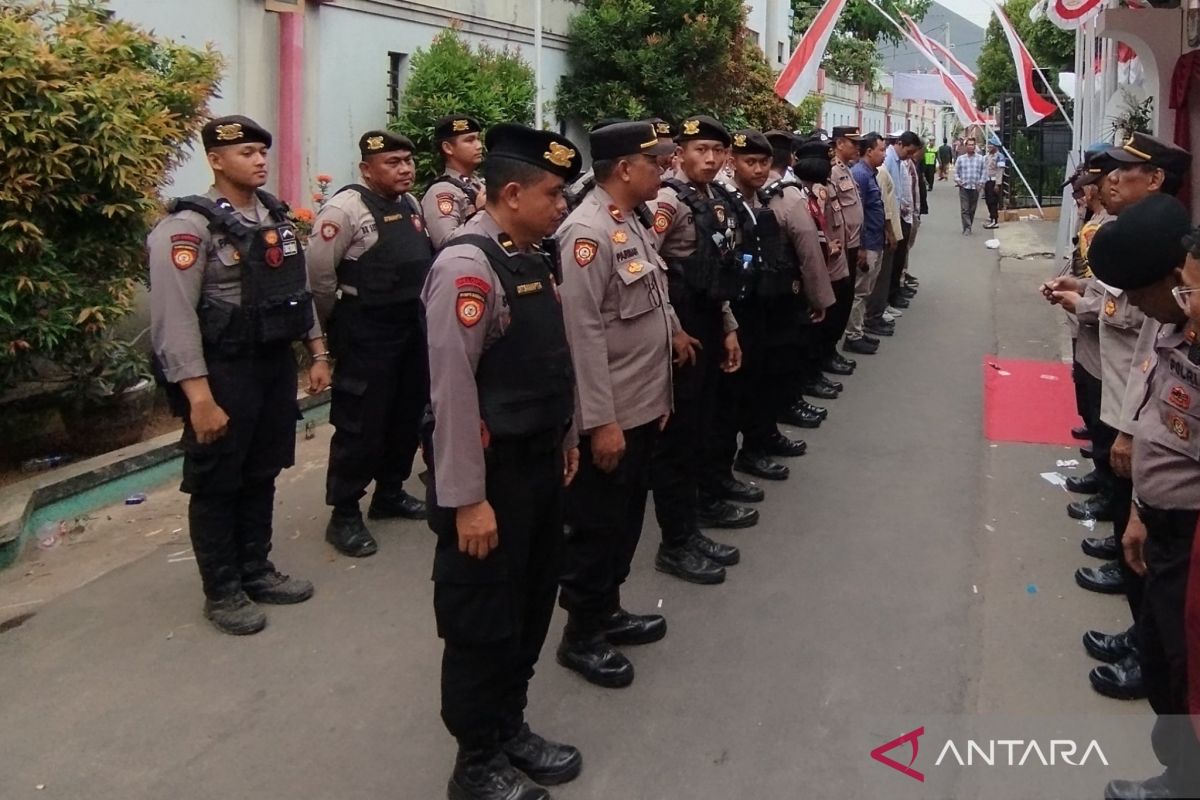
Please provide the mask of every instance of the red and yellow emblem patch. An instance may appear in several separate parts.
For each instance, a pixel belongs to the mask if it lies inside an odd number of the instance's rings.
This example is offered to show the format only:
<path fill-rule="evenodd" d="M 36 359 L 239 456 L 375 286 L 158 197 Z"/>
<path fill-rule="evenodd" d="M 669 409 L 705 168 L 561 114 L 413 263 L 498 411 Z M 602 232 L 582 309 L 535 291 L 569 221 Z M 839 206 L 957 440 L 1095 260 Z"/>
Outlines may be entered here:
<path fill-rule="evenodd" d="M 323 241 L 331 241 L 337 236 L 340 231 L 339 225 L 331 221 L 322 222 L 320 229 L 320 235 Z"/>
<path fill-rule="evenodd" d="M 575 240 L 573 251 L 576 262 L 581 267 L 586 267 L 593 261 L 598 251 L 598 243 L 594 240 L 584 238 L 580 238 Z"/>
<path fill-rule="evenodd" d="M 173 265 L 180 270 L 185 270 L 191 267 L 196 261 L 198 254 L 198 250 L 195 246 L 183 244 L 176 244 L 172 246 L 171 257 Z"/>
<path fill-rule="evenodd" d="M 454 196 L 449 193 L 443 193 L 436 196 L 438 212 L 443 216 L 451 216 L 455 207 Z"/>
<path fill-rule="evenodd" d="M 1115 316 L 1117 309 L 1116 302 L 1111 298 L 1107 298 L 1104 305 L 1104 313 L 1110 317 Z"/>
<path fill-rule="evenodd" d="M 1189 393 L 1180 386 L 1175 386 L 1170 391 L 1168 395 L 1168 402 L 1175 407 L 1185 411 L 1191 408 L 1191 399 Z"/>
<path fill-rule="evenodd" d="M 465 327 L 474 327 L 483 317 L 485 306 L 485 297 L 478 291 L 459 291 L 456 302 L 456 313 L 461 324 Z"/>
<path fill-rule="evenodd" d="M 662 235 L 668 230 L 675 215 L 675 210 L 672 206 L 660 204 L 654 216 L 653 228 L 657 234 Z"/>

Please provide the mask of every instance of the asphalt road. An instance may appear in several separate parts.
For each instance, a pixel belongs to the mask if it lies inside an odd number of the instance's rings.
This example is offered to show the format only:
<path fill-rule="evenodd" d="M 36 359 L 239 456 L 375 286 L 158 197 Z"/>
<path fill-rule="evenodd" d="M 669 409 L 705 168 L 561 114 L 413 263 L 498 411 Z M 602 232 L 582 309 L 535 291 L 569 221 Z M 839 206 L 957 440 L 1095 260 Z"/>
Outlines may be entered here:
<path fill-rule="evenodd" d="M 769 485 L 759 527 L 718 537 L 742 548 L 742 562 L 718 588 L 687 585 L 652 570 L 657 533 L 651 515 L 625 598 L 627 608 L 665 613 L 671 629 L 663 643 L 630 650 L 638 679 L 625 691 L 596 689 L 552 662 L 562 620 L 556 619 L 532 692 L 529 719 L 538 731 L 581 747 L 585 773 L 554 797 L 716 800 L 725 798 L 1096 797 L 1114 769 L 1046 770 L 1028 796 L 1003 772 L 935 768 L 926 742 L 916 763 L 929 777 L 920 784 L 870 759 L 870 749 L 909 730 L 910 720 L 958 724 L 982 714 L 1010 714 L 1034 726 L 1054 715 L 1087 715 L 1100 728 L 1123 715 L 1147 731 L 1146 706 L 1106 700 L 1091 692 L 1078 636 L 1087 627 L 1122 628 L 1127 622 L 1122 600 L 1084 594 L 1071 580 L 1084 530 L 1062 513 L 1067 496 L 1038 477 L 1075 451 L 1049 446 L 990 444 L 982 436 L 981 362 L 987 353 L 1058 360 L 1062 352 L 1061 327 L 1033 290 L 1054 266 L 1045 258 L 1005 259 L 957 231 L 957 200 L 948 184 L 939 184 L 912 260 L 922 290 L 878 356 L 864 356 L 822 429 L 805 433 L 811 448 L 786 483 Z M 181 527 L 185 499 L 170 487 L 153 492 L 145 505 L 100 512 L 68 553 L 45 553 L 0 575 L 0 620 L 13 617 L 4 603 L 28 597 L 30 618 L 0 634 L 0 798 L 361 800 L 442 798 L 455 747 L 438 719 L 439 648 L 431 610 L 431 533 L 420 523 L 376 524 L 380 554 L 360 562 L 335 556 L 322 540 L 325 428 L 300 445 L 298 465 L 280 480 L 276 556 L 281 569 L 316 581 L 317 597 L 303 606 L 270 609 L 270 627 L 258 636 L 238 640 L 215 633 L 201 618 L 199 584 Z M 1026 226 L 1016 237 L 1031 252 L 1052 249 L 1052 226 Z M 1140 776 L 1155 771 L 1142 738 L 1121 739 Z"/>

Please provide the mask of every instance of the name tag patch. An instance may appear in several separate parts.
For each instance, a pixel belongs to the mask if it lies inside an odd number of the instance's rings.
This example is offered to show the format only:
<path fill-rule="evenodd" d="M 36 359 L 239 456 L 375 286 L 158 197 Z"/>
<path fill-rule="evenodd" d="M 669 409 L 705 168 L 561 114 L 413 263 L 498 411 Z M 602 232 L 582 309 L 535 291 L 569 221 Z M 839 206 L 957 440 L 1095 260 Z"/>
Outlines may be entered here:
<path fill-rule="evenodd" d="M 544 288 L 542 281 L 536 281 L 517 285 L 517 292 L 518 296 L 521 296 L 543 292 Z"/>

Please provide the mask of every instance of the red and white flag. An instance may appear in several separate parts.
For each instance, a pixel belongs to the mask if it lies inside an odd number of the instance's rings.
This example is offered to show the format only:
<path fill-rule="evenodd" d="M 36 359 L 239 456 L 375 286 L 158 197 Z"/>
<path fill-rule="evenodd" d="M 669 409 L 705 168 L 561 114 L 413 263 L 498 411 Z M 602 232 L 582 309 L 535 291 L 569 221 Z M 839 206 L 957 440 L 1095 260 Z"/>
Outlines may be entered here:
<path fill-rule="evenodd" d="M 829 40 L 848 0 L 827 0 L 808 29 L 801 38 L 794 52 L 776 81 L 774 89 L 776 94 L 794 106 L 798 106 L 816 86 L 818 70 L 823 59 Z"/>
<path fill-rule="evenodd" d="M 977 80 L 977 75 L 958 59 L 953 54 L 947 47 L 937 40 L 926 35 L 925 40 L 933 51 L 941 55 L 956 69 L 969 80 L 973 86 Z"/>
<path fill-rule="evenodd" d="M 984 124 L 983 116 L 946 68 L 938 61 L 930 46 L 930 38 L 921 32 L 915 21 L 905 14 L 900 13 L 908 27 L 907 31 L 893 20 L 872 0 L 867 1 L 888 18 L 909 41 L 936 69 L 943 86 L 957 116 L 963 125 Z"/>
<path fill-rule="evenodd" d="M 1026 126 L 1031 126 L 1055 112 L 1057 107 L 1054 102 L 1041 96 L 1037 90 L 1034 61 L 1012 24 L 998 4 L 993 3 L 993 10 L 1006 36 L 1013 58 L 1024 107 Z"/>
<path fill-rule="evenodd" d="M 1032 7 L 1029 15 L 1031 20 L 1036 21 L 1043 18 L 1049 19 L 1053 24 L 1061 29 L 1074 30 L 1097 16 L 1104 5 L 1103 0 L 1041 0 Z"/>

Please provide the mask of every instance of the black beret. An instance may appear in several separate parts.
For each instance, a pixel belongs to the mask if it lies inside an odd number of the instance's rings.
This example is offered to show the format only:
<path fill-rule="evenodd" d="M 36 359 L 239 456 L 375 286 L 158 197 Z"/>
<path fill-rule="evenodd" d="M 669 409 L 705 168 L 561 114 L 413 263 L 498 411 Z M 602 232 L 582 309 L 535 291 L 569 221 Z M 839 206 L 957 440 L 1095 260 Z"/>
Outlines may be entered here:
<path fill-rule="evenodd" d="M 832 142 L 822 134 L 815 134 L 799 141 L 795 149 L 796 155 L 798 159 L 812 158 L 817 159 L 821 158 L 828 159 L 832 157 Z"/>
<path fill-rule="evenodd" d="M 667 155 L 673 153 L 675 149 L 674 143 L 660 141 L 652 125 L 648 122 L 621 122 L 608 125 L 600 129 L 594 128 L 588 137 L 593 161 L 610 160 L 639 153 L 654 156 Z"/>
<path fill-rule="evenodd" d="M 502 157 L 525 162 L 539 167 L 568 181 L 575 179 L 581 173 L 582 159 L 574 143 L 565 137 L 550 131 L 538 130 L 515 123 L 501 123 L 488 130 L 484 141 L 489 157 Z"/>
<path fill-rule="evenodd" d="M 776 129 L 766 131 L 764 135 L 774 149 L 782 149 L 791 150 L 794 146 L 796 141 L 796 137 L 792 132 Z"/>
<path fill-rule="evenodd" d="M 372 130 L 363 134 L 359 141 L 360 156 L 365 159 L 369 156 L 396 151 L 403 151 L 414 152 L 413 142 L 407 137 L 387 131 L 379 130 Z"/>
<path fill-rule="evenodd" d="M 696 140 L 717 141 L 726 147 L 730 146 L 731 140 L 729 132 L 722 124 L 711 116 L 703 115 L 694 115 L 685 118 L 680 124 L 676 137 L 676 142 L 683 142 Z"/>
<path fill-rule="evenodd" d="M 771 144 L 762 132 L 752 129 L 744 129 L 732 133 L 732 150 L 734 154 L 751 155 L 772 155 L 772 149 Z"/>
<path fill-rule="evenodd" d="M 467 115 L 458 114 L 445 116 L 436 121 L 434 128 L 434 138 L 437 142 L 460 135 L 481 132 L 482 128 L 477 120 Z"/>
<path fill-rule="evenodd" d="M 606 127 L 619 123 L 627 122 L 628 120 L 624 118 L 611 117 L 607 117 L 599 120 L 592 125 L 589 132 L 600 130 Z"/>
<path fill-rule="evenodd" d="M 845 138 L 857 142 L 863 137 L 858 126 L 835 126 L 832 130 L 831 136 L 835 140 L 841 138 Z"/>
<path fill-rule="evenodd" d="M 674 138 L 676 132 L 673 125 L 669 122 L 659 117 L 655 117 L 645 120 L 654 125 L 657 136 L 661 138 Z"/>
<path fill-rule="evenodd" d="M 1191 229 L 1189 216 L 1185 207 L 1174 197 L 1161 193 L 1154 193 L 1125 209 L 1116 218 L 1096 231 L 1088 254 L 1089 262 L 1095 274 L 1104 282 L 1121 290 L 1138 289 L 1151 285 L 1182 265 L 1187 254 L 1183 241 Z"/>
<path fill-rule="evenodd" d="M 1121 145 L 1107 148 L 1103 154 L 1121 163 L 1118 167 L 1130 164 L 1145 164 L 1161 168 L 1165 171 L 1181 175 L 1188 170 L 1191 160 L 1189 152 L 1173 144 L 1140 132 L 1135 132 Z"/>
<path fill-rule="evenodd" d="M 232 115 L 213 119 L 203 126 L 201 133 L 202 144 L 206 152 L 220 147 L 256 143 L 260 143 L 270 147 L 272 143 L 272 135 L 248 117 L 240 115 Z"/>

